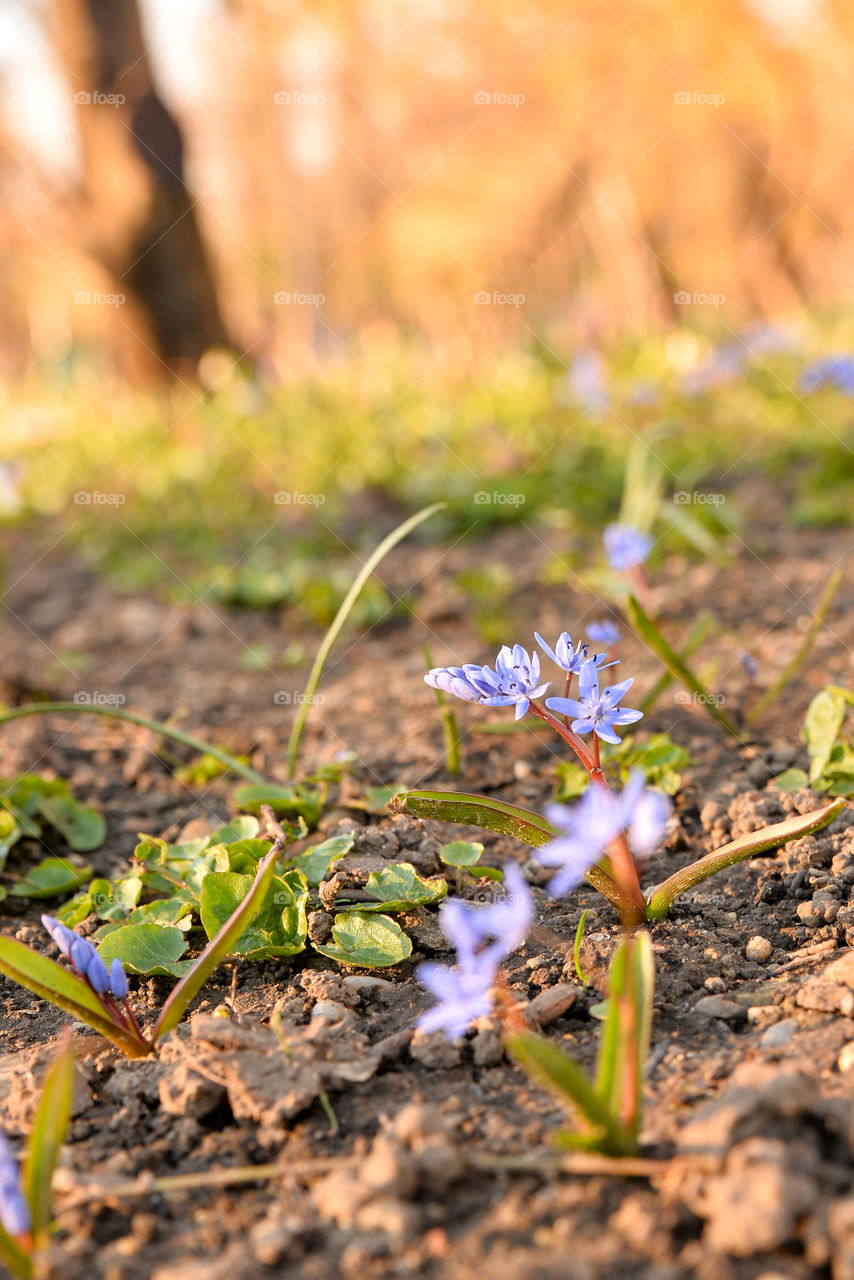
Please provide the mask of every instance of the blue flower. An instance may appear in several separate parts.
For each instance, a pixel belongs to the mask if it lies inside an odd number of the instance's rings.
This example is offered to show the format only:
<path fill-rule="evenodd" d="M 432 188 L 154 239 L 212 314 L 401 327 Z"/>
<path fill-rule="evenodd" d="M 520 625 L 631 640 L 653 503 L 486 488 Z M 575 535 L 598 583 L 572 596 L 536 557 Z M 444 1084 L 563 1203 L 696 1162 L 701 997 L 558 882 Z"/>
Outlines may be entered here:
<path fill-rule="evenodd" d="M 741 341 L 724 344 L 712 350 L 709 354 L 697 367 L 686 374 L 682 384 L 682 390 L 687 395 L 701 395 L 729 382 L 742 373 L 745 366 L 747 354 Z"/>
<path fill-rule="evenodd" d="M 512 647 L 503 646 L 498 655 L 494 669 L 469 663 L 462 667 L 436 668 L 429 671 L 424 678 L 427 684 L 464 699 L 492 706 L 516 705 L 516 720 L 521 719 L 527 711 L 532 698 L 540 696 L 549 686 L 550 682 L 540 684 L 540 662 L 537 653 L 530 654 L 519 644 Z"/>
<path fill-rule="evenodd" d="M 621 639 L 621 632 L 619 626 L 608 618 L 597 622 L 591 622 L 586 629 L 586 634 L 591 642 L 604 645 L 608 650 Z"/>
<path fill-rule="evenodd" d="M 114 959 L 109 972 L 93 944 L 54 918 L 44 914 L 40 917 L 43 925 L 60 951 L 71 963 L 80 976 L 84 978 L 96 994 L 103 996 L 110 992 L 119 999 L 125 999 L 128 994 L 127 978 L 123 967 L 118 958 Z"/>
<path fill-rule="evenodd" d="M 111 992 L 113 996 L 120 1000 L 127 999 L 129 992 L 129 988 L 127 976 L 121 961 L 116 957 L 112 962 L 109 971 L 109 983 Z"/>
<path fill-rule="evenodd" d="M 611 568 L 618 572 L 624 572 L 644 562 L 653 546 L 653 541 L 649 536 L 628 525 L 613 523 L 604 528 L 603 540 L 608 562 Z"/>
<path fill-rule="evenodd" d="M 847 395 L 854 395 L 854 357 L 847 353 L 829 356 L 815 360 L 806 366 L 801 376 L 800 385 L 804 392 L 812 392 L 828 384 Z"/>
<path fill-rule="evenodd" d="M 538 643 L 554 663 L 569 674 L 580 672 L 581 667 L 588 658 L 588 644 L 580 641 L 574 648 L 569 632 L 562 632 L 553 650 L 538 633 L 534 633 Z M 598 668 L 605 662 L 607 654 L 603 652 L 595 655 L 589 660 L 594 662 Z"/>
<path fill-rule="evenodd" d="M 418 1027 L 425 1031 L 443 1030 L 450 1039 L 461 1037 L 471 1022 L 491 1011 L 489 992 L 495 982 L 499 963 L 525 940 L 533 915 L 533 898 L 519 868 L 512 863 L 506 867 L 504 880 L 509 893 L 505 899 L 480 908 L 457 899 L 446 900 L 440 910 L 440 923 L 443 931 L 456 950 L 457 964 L 453 970 L 441 964 L 430 963 L 419 966 L 415 975 L 436 997 L 439 1003 L 420 1017 Z"/>
<path fill-rule="evenodd" d="M 566 376 L 566 386 L 573 401 L 580 404 L 589 411 L 604 410 L 608 405 L 604 362 L 600 353 L 593 348 L 582 348 L 575 355 Z"/>
<path fill-rule="evenodd" d="M 591 784 L 578 803 L 570 808 L 556 803 L 546 807 L 546 817 L 561 830 L 561 835 L 538 850 L 536 856 L 544 866 L 559 868 L 558 874 L 549 882 L 549 892 L 558 897 L 576 886 L 600 858 L 614 839 L 625 831 L 633 853 L 639 858 L 647 857 L 659 844 L 666 828 L 670 805 L 666 797 L 646 787 L 644 773 L 634 769 L 621 795 L 617 796 Z"/>
<path fill-rule="evenodd" d="M 23 1192 L 19 1166 L 4 1135 L 0 1132 L 0 1223 L 9 1236 L 16 1238 L 30 1231 L 32 1223 L 30 1211 Z"/>
<path fill-rule="evenodd" d="M 629 708 L 620 708 L 618 704 L 633 683 L 633 677 L 606 688 L 600 693 L 598 673 L 594 661 L 588 660 L 582 666 L 579 676 L 579 699 L 553 697 L 546 700 L 546 707 L 561 714 L 574 716 L 571 726 L 574 732 L 584 734 L 593 731 L 601 740 L 618 745 L 621 740 L 615 731 L 615 726 L 631 724 L 642 718 L 642 711 Z"/>
<path fill-rule="evenodd" d="M 742 650 L 739 655 L 739 660 L 745 671 L 749 680 L 754 682 L 758 675 L 758 664 L 755 658 L 746 650 Z"/>

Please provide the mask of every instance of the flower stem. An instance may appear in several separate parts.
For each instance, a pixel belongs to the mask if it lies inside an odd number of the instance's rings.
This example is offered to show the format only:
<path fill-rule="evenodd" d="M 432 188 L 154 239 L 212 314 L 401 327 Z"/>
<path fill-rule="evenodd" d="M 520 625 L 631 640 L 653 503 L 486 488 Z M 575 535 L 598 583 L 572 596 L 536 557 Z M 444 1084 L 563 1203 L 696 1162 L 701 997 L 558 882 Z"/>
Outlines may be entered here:
<path fill-rule="evenodd" d="M 530 701 L 530 711 L 554 729 L 573 750 L 583 766 L 592 777 L 595 766 L 594 758 L 578 735 L 570 728 L 563 725 L 543 707 L 535 701 Z"/>

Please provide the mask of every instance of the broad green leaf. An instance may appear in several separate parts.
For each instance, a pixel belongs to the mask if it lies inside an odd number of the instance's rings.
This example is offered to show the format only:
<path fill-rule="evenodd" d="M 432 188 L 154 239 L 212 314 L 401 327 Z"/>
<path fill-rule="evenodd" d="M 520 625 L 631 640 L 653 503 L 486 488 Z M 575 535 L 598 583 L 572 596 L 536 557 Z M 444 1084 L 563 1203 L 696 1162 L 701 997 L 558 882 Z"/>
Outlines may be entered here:
<path fill-rule="evenodd" d="M 54 1059 L 48 1071 L 31 1130 L 23 1173 L 23 1184 L 32 1215 L 34 1236 L 39 1244 L 45 1243 L 48 1229 L 52 1220 L 52 1182 L 60 1151 L 71 1120 L 74 1083 L 74 1054 L 72 1037 L 69 1032 L 61 1041 Z"/>
<path fill-rule="evenodd" d="M 256 816 L 250 815 L 239 815 L 213 832 L 209 838 L 211 844 L 230 844 L 234 842 L 251 839 L 257 836 L 260 824 Z"/>
<path fill-rule="evenodd" d="M 277 818 L 297 816 L 303 818 L 310 828 L 315 828 L 322 814 L 326 793 L 326 787 L 306 784 L 271 784 L 241 785 L 234 792 L 234 804 L 253 813 L 260 813 L 261 806 L 265 804 L 270 806 Z"/>
<path fill-rule="evenodd" d="M 332 929 L 334 944 L 321 945 L 312 944 L 319 953 L 344 965 L 368 968 L 381 968 L 390 967 L 408 958 L 412 950 L 411 940 L 392 919 L 384 915 L 353 910 L 336 915 Z"/>
<path fill-rule="evenodd" d="M 291 865 L 302 872 L 311 887 L 318 887 L 327 876 L 332 865 L 351 850 L 354 840 L 352 833 L 330 838 L 291 859 Z"/>
<path fill-rule="evenodd" d="M 217 871 L 229 870 L 254 876 L 258 864 L 270 849 L 269 841 L 252 838 L 240 838 L 225 845 L 226 859 L 221 866 L 215 867 Z"/>
<path fill-rule="evenodd" d="M 137 1057 L 149 1052 L 133 1037 L 123 1032 L 109 1019 L 97 997 L 82 979 L 50 958 L 10 938 L 0 936 L 0 972 L 40 997 L 52 1003 L 88 1025 L 121 1048 L 130 1056 Z"/>
<path fill-rule="evenodd" d="M 848 704 L 844 691 L 830 687 L 822 690 L 813 698 L 807 712 L 802 731 L 802 736 L 807 745 L 810 758 L 810 781 L 815 782 L 822 774 L 830 761 L 831 754 L 839 736 L 847 713 Z"/>
<path fill-rule="evenodd" d="M 447 895 L 447 882 L 443 879 L 428 881 L 421 878 L 410 863 L 398 863 L 369 874 L 365 887 L 366 892 L 379 901 L 376 909 L 371 905 L 363 906 L 362 910 L 377 910 L 402 911 L 418 906 L 436 903 Z"/>
<path fill-rule="evenodd" d="M 92 876 L 93 867 L 89 866 L 79 868 L 60 858 L 47 858 L 29 870 L 23 878 L 16 881 L 9 891 L 10 895 L 35 899 L 55 897 L 75 890 Z"/>
<path fill-rule="evenodd" d="M 668 878 L 648 899 L 646 913 L 648 919 L 656 919 L 664 917 L 677 897 L 726 867 L 777 848 L 788 842 L 819 830 L 829 824 L 846 806 L 845 800 L 840 798 L 807 814 L 798 815 L 746 835 L 709 854 Z"/>
<path fill-rule="evenodd" d="M 300 871 L 291 870 L 283 876 L 273 877 L 266 897 L 244 932 L 233 944 L 233 954 L 259 959 L 296 954 L 304 949 L 307 933 L 306 910 L 308 899 L 308 886 Z M 210 874 L 203 884 L 200 906 L 202 924 L 209 937 L 213 937 L 246 897 L 252 886 L 252 877 L 231 872 Z"/>
<path fill-rule="evenodd" d="M 391 811 L 416 817 L 476 826 L 511 836 L 535 848 L 541 847 L 559 835 L 558 829 L 540 815 L 532 811 L 481 795 L 439 791 L 412 791 L 400 793 L 389 805 Z M 593 866 L 587 874 L 587 880 L 620 911 L 636 912 L 637 908 L 633 900 L 621 890 L 616 881 L 600 866 Z"/>
<path fill-rule="evenodd" d="M 234 913 L 193 964 L 186 976 L 173 989 L 162 1010 L 155 1027 L 153 1037 L 155 1042 L 164 1034 L 176 1027 L 189 1004 L 218 964 L 231 952 L 233 945 L 246 929 L 266 897 L 276 869 L 277 851 L 273 848 L 260 863 L 250 892 Z"/>
<path fill-rule="evenodd" d="M 113 959 L 118 958 L 130 973 L 146 975 L 164 975 L 179 977 L 188 971 L 193 961 L 180 961 L 188 945 L 184 932 L 172 925 L 160 925 L 152 923 L 121 924 L 103 937 L 98 946 L 99 953 L 108 969 Z"/>
<path fill-rule="evenodd" d="M 484 847 L 481 843 L 458 840 L 443 845 L 439 852 L 440 860 L 447 865 L 457 867 L 470 867 L 476 865 L 484 851 Z"/>
<path fill-rule="evenodd" d="M 70 794 L 66 796 L 45 796 L 40 799 L 39 810 L 44 819 L 60 832 L 73 850 L 81 852 L 93 851 L 103 843 L 105 836 L 105 825 L 103 817 L 98 811 L 90 807 L 79 804 Z"/>
<path fill-rule="evenodd" d="M 775 788 L 785 791 L 794 792 L 806 788 L 809 784 L 808 774 L 804 770 L 797 768 L 789 768 L 774 778 L 772 784 Z"/>
<path fill-rule="evenodd" d="M 674 677 L 696 696 L 699 704 L 734 738 L 740 738 L 737 730 L 718 704 L 718 696 L 709 692 L 669 643 L 632 594 L 628 595 L 626 607 L 630 624 L 640 639 L 652 650 Z"/>

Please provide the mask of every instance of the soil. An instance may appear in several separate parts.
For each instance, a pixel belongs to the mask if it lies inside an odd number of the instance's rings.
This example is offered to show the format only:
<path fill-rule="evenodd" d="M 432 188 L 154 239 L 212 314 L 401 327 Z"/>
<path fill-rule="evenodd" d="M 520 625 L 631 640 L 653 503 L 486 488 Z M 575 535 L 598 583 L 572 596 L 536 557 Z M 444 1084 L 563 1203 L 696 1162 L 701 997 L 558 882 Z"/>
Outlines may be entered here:
<path fill-rule="evenodd" d="M 65 1280 L 179 1280 L 280 1276 L 308 1278 L 420 1276 L 461 1280 L 489 1271 L 505 1279 L 776 1280 L 782 1277 L 854 1278 L 854 813 L 846 811 L 827 830 L 728 870 L 687 895 L 652 931 L 657 964 L 655 1020 L 647 1083 L 642 1160 L 628 1172 L 582 1161 L 560 1170 L 548 1139 L 566 1116 L 508 1060 L 489 1018 L 457 1045 L 413 1030 L 429 998 L 411 975 L 419 959 L 447 956 L 430 911 L 405 921 L 414 940 L 413 960 L 393 971 L 342 970 L 311 950 L 290 960 L 222 966 L 156 1059 L 130 1062 L 81 1027 L 74 1119 L 57 1182 L 58 1225 L 51 1262 Z M 365 784 L 456 786 L 539 808 L 551 797 L 562 748 L 532 734 L 490 738 L 470 732 L 482 711 L 459 703 L 465 769 L 459 781 L 446 775 L 435 703 L 421 680 L 425 639 L 436 663 L 491 659 L 452 580 L 477 563 L 483 547 L 463 542 L 453 548 L 401 547 L 380 575 L 413 609 L 338 643 L 302 750 L 305 769 L 354 751 L 353 780 L 320 822 L 324 834 L 355 830 L 354 859 L 405 858 L 429 872 L 441 841 L 467 835 L 484 841 L 490 863 L 518 859 L 534 885 L 539 919 L 527 942 L 505 965 L 506 983 L 522 1002 L 532 1002 L 548 1035 L 590 1066 L 601 1027 L 594 1014 L 619 929 L 611 908 L 589 888 L 552 901 L 529 851 L 509 838 L 347 808 L 346 797 Z M 269 777 L 285 778 L 284 749 L 303 670 L 242 667 L 244 651 L 302 639 L 309 653 L 319 637 L 293 634 L 287 612 L 257 613 L 115 595 L 81 562 L 19 530 L 8 546 L 6 613 L 0 638 L 0 695 L 10 706 L 38 699 L 121 694 L 127 708 L 161 719 L 182 712 L 181 726 L 241 753 Z M 797 732 L 810 699 L 825 683 L 850 683 L 854 614 L 845 584 L 804 670 L 754 731 L 732 744 L 701 708 L 668 690 L 642 727 L 667 732 L 690 750 L 667 845 L 644 870 L 648 886 L 733 837 L 821 804 L 821 796 L 775 790 L 773 776 L 807 761 Z M 767 514 L 726 565 L 670 557 L 653 588 L 665 626 L 678 634 L 709 606 L 721 625 L 706 647 L 729 713 L 738 720 L 753 696 L 738 654 L 748 645 L 767 684 L 797 649 L 827 572 L 851 547 L 850 531 L 791 531 L 767 493 L 750 506 Z M 190 754 L 135 727 L 97 718 L 58 715 L 17 720 L 0 730 L 0 776 L 32 770 L 67 777 L 76 795 L 104 811 L 108 840 L 89 860 L 105 876 L 125 867 L 140 831 L 174 838 L 191 823 L 217 825 L 232 813 L 228 780 L 187 788 L 168 765 Z M 551 534 L 521 525 L 493 534 L 488 555 L 520 568 L 506 609 L 514 640 L 578 630 L 604 610 L 574 584 L 539 586 L 537 573 L 562 550 Z M 68 1018 L 0 978 L 0 1096 L 4 1128 L 14 1141 L 26 1135 L 49 1051 Z M 1 931 L 50 951 L 37 920 L 43 904 L 7 898 L 0 906 Z M 631 638 L 622 645 L 622 668 L 644 691 L 658 676 L 656 660 Z M 136 980 L 135 1007 L 148 1019 L 166 998 L 171 979 Z M 236 1185 L 216 1185 L 237 1167 L 274 1163 L 279 1171 Z M 36 862 L 46 849 L 30 841 L 15 848 L 5 875 Z M 572 945 L 580 912 L 590 908 L 580 956 L 586 987 L 574 973 Z M 153 1178 L 191 1174 L 209 1185 L 151 1191 Z M 92 656 L 86 674 L 75 675 L 73 654 Z M 69 853 L 49 834 L 49 852 Z"/>

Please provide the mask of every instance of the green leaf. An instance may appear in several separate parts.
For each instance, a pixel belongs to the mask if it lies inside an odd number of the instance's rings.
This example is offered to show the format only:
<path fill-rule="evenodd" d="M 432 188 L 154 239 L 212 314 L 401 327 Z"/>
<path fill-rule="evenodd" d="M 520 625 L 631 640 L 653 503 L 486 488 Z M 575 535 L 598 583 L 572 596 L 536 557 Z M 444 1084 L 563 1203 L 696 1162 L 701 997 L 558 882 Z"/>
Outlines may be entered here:
<path fill-rule="evenodd" d="M 253 838 L 235 839 L 225 846 L 226 857 L 222 865 L 216 866 L 215 870 L 220 871 L 229 870 L 254 876 L 258 864 L 269 850 L 270 846 L 269 841 Z"/>
<path fill-rule="evenodd" d="M 72 866 L 67 860 L 59 858 L 47 858 L 29 870 L 23 878 L 16 881 L 9 891 L 10 895 L 35 899 L 55 897 L 75 890 L 91 877 L 93 869 L 90 865 L 80 868 Z"/>
<path fill-rule="evenodd" d="M 0 972 L 35 994 L 67 1012 L 119 1046 L 124 1052 L 133 1057 L 143 1056 L 151 1050 L 142 1046 L 136 1038 L 118 1028 L 109 1018 L 92 990 L 82 979 L 50 958 L 10 938 L 0 936 Z"/>
<path fill-rule="evenodd" d="M 710 693 L 671 646 L 643 609 L 634 596 L 630 594 L 627 600 L 627 612 L 630 624 L 638 636 L 658 657 L 675 678 L 697 697 L 698 702 L 733 738 L 740 738 L 737 730 L 718 704 L 718 696 Z"/>
<path fill-rule="evenodd" d="M 474 866 L 479 860 L 485 848 L 481 843 L 458 840 L 443 845 L 439 852 L 440 860 L 447 865 L 457 867 L 467 867 Z"/>
<path fill-rule="evenodd" d="M 840 734 L 847 713 L 848 701 L 844 691 L 834 687 L 829 687 L 822 690 L 813 698 L 807 711 L 802 731 L 802 736 L 807 745 L 810 758 L 810 781 L 817 781 L 830 761 L 832 751 Z"/>
<path fill-rule="evenodd" d="M 230 844 L 237 841 L 241 841 L 256 838 L 260 825 L 256 816 L 243 814 L 236 816 L 228 823 L 214 831 L 209 838 L 210 844 Z"/>
<path fill-rule="evenodd" d="M 5 865 L 10 850 L 21 837 L 23 832 L 11 811 L 0 807 L 0 872 Z"/>
<path fill-rule="evenodd" d="M 368 968 L 383 968 L 392 966 L 408 958 L 412 950 L 411 940 L 389 916 L 354 910 L 336 915 L 332 930 L 335 945 L 312 944 L 319 953 L 344 965 Z"/>
<path fill-rule="evenodd" d="M 118 958 L 130 973 L 146 975 L 165 975 L 179 977 L 188 971 L 193 961 L 180 961 L 187 948 L 187 940 L 183 932 L 175 926 L 150 923 L 118 925 L 99 942 L 98 952 L 108 969 L 113 959 Z"/>
<path fill-rule="evenodd" d="M 32 1216 L 34 1237 L 39 1244 L 44 1245 L 52 1218 L 52 1182 L 60 1151 L 71 1120 L 74 1083 L 74 1054 L 72 1037 L 69 1032 L 62 1040 L 47 1075 L 36 1111 L 28 1144 L 27 1156 L 23 1168 L 23 1185 Z"/>
<path fill-rule="evenodd" d="M 605 1102 L 595 1089 L 579 1065 L 544 1037 L 530 1032 L 510 1034 L 505 1041 L 506 1049 L 533 1080 L 543 1085 L 569 1110 L 576 1109 L 584 1122 L 594 1130 L 596 1147 L 610 1154 L 629 1154 L 634 1152 L 635 1146 L 628 1135 L 622 1132 L 618 1121 L 611 1115 Z"/>
<path fill-rule="evenodd" d="M 746 835 L 709 854 L 668 878 L 648 899 L 646 913 L 648 919 L 658 919 L 665 916 L 676 898 L 724 868 L 779 847 L 788 842 L 819 830 L 829 824 L 846 806 L 845 799 L 839 798 L 820 808 L 806 814 L 798 815 Z"/>
<path fill-rule="evenodd" d="M 467 825 L 473 825 L 514 837 L 534 848 L 539 848 L 553 840 L 560 833 L 557 828 L 540 815 L 532 811 L 481 795 L 439 791 L 412 791 L 400 793 L 388 806 L 393 813 L 405 813 L 411 816 Z M 635 902 L 622 891 L 616 881 L 600 866 L 593 866 L 585 878 L 621 912 L 638 910 Z"/>
<path fill-rule="evenodd" d="M 291 870 L 283 876 L 273 878 L 265 899 L 245 930 L 233 943 L 232 953 L 257 960 L 295 954 L 304 949 L 307 933 L 306 910 L 308 899 L 308 886 L 303 875 L 298 870 Z M 246 897 L 252 887 L 252 877 L 231 872 L 209 874 L 203 885 L 200 904 L 200 914 L 203 926 L 209 937 L 213 937 Z"/>
<path fill-rule="evenodd" d="M 277 818 L 297 816 L 303 818 L 309 828 L 315 828 L 322 814 L 326 796 L 326 787 L 306 784 L 273 784 L 241 785 L 234 792 L 234 802 L 240 808 L 259 814 L 262 805 L 269 805 Z"/>
<path fill-rule="evenodd" d="M 23 1250 L 6 1232 L 0 1224 L 0 1263 L 4 1263 L 10 1274 L 22 1280 L 30 1280 L 34 1273 L 32 1260 Z"/>
<path fill-rule="evenodd" d="M 794 792 L 806 788 L 809 784 L 808 774 L 804 770 L 797 768 L 789 768 L 774 778 L 771 785 L 783 791 Z"/>
<path fill-rule="evenodd" d="M 428 881 L 421 878 L 410 863 L 398 863 L 369 874 L 365 887 L 366 892 L 379 901 L 376 909 L 371 905 L 363 906 L 362 910 L 404 911 L 418 906 L 436 903 L 447 895 L 447 882 L 443 879 Z"/>
<path fill-rule="evenodd" d="M 174 988 L 162 1009 L 153 1033 L 154 1042 L 177 1025 L 189 1004 L 218 964 L 231 952 L 233 945 L 250 923 L 266 896 L 275 873 L 278 851 L 274 846 L 260 863 L 250 892 L 197 959 L 183 979 Z"/>
<path fill-rule="evenodd" d="M 70 794 L 66 796 L 45 796 L 40 798 L 39 810 L 44 819 L 60 832 L 73 850 L 81 852 L 93 851 L 103 843 L 106 832 L 103 816 L 96 809 L 79 804 Z"/>
<path fill-rule="evenodd" d="M 354 836 L 349 834 L 329 838 L 319 845 L 314 846 L 290 860 L 292 866 L 302 872 L 311 887 L 318 887 L 327 876 L 331 866 L 349 852 L 354 842 Z"/>

